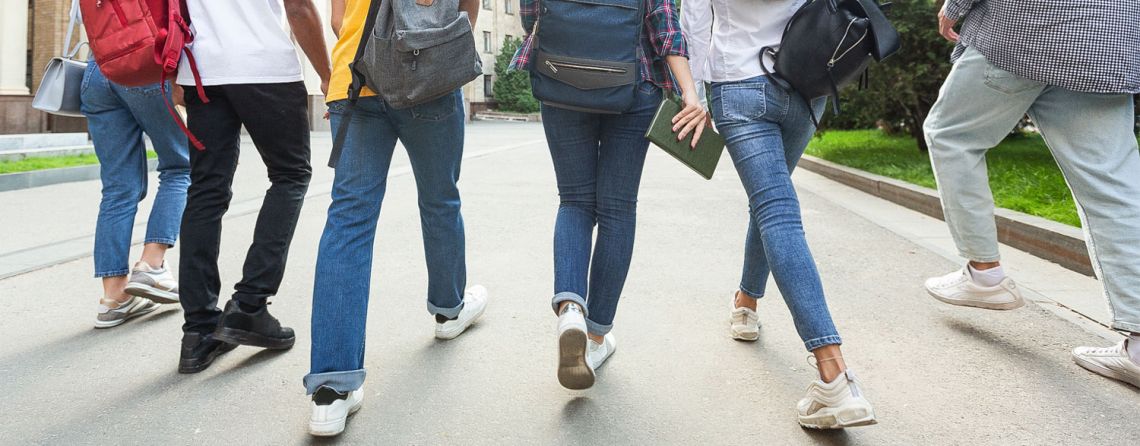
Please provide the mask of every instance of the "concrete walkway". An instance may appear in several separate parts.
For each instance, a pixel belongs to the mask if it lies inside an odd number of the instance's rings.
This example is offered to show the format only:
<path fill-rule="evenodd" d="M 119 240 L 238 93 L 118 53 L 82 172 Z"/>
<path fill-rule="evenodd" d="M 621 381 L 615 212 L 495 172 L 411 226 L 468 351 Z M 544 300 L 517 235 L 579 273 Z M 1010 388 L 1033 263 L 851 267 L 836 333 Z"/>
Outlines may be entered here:
<path fill-rule="evenodd" d="M 397 154 L 380 223 L 369 325 L 365 405 L 339 440 L 342 444 L 863 444 L 867 445 L 986 444 L 1135 444 L 1140 435 L 1139 390 L 1085 372 L 1072 363 L 1067 351 L 1075 345 L 1107 345 L 1115 336 L 1090 319 L 1051 303 L 1048 290 L 1033 293 L 1041 303 L 1006 313 L 949 307 L 926 296 L 921 280 L 956 268 L 930 222 L 908 216 L 908 211 L 866 200 L 805 171 L 797 173 L 806 226 L 849 361 L 863 381 L 880 419 L 878 426 L 822 433 L 799 429 L 793 406 L 814 374 L 775 285 L 760 307 L 762 334 L 758 343 L 736 343 L 727 336 L 729 297 L 738 282 L 747 211 L 744 194 L 727 156 L 713 181 L 701 179 L 652 147 L 641 192 L 637 249 L 614 331 L 620 346 L 592 390 L 567 391 L 555 379 L 555 319 L 548 308 L 552 285 L 551 236 L 557 201 L 553 172 L 539 124 L 479 123 L 470 125 L 462 184 L 470 282 L 487 285 L 492 301 L 484 319 L 463 337 L 446 343 L 433 340 L 433 321 L 424 310 L 425 276 L 414 185 L 404 154 Z M 285 281 L 270 310 L 299 333 L 296 348 L 279 354 L 241 346 L 198 375 L 176 374 L 181 317 L 177 305 L 109 331 L 91 329 L 100 285 L 91 276 L 90 242 L 99 194 L 97 181 L 0 194 L 0 266 L 37 259 L 44 264 L 73 260 L 0 279 L 0 298 L 6 309 L 0 328 L 0 444 L 307 444 L 308 402 L 300 382 L 308 367 L 309 314 L 316 249 L 329 199 L 328 134 L 314 134 L 315 176 L 292 249 Z M 223 292 L 236 282 L 266 179 L 251 145 L 242 160 L 222 252 Z M 1018 274 L 1047 276 L 1049 265 L 1006 251 L 1017 260 Z M 1066 290 L 1095 289 L 1093 280 L 1066 276 Z"/>

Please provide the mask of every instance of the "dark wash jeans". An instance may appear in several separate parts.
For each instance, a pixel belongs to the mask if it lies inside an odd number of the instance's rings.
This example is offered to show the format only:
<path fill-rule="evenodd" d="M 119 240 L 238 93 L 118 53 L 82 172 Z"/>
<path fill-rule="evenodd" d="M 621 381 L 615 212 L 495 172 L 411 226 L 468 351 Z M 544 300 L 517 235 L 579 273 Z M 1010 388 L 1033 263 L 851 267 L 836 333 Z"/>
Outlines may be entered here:
<path fill-rule="evenodd" d="M 637 196 L 649 142 L 644 136 L 661 101 L 661 89 L 650 83 L 643 83 L 639 88 L 636 107 L 625 114 L 600 114 L 568 110 L 544 105 L 542 109 L 543 123 L 555 170 L 560 200 L 554 234 L 555 293 L 552 304 L 556 312 L 560 302 L 575 302 L 585 307 L 587 328 L 591 334 L 604 335 L 610 331 L 631 262 L 635 236 Z M 596 242 L 592 239 L 597 226 Z"/>
<path fill-rule="evenodd" d="M 209 102 L 203 104 L 191 88 L 187 88 L 188 127 L 205 145 L 205 151 L 190 150 L 191 182 L 182 223 L 182 244 L 179 273 L 181 301 L 186 321 L 183 327 L 184 332 L 209 333 L 215 330 L 220 314 L 217 304 L 220 287 L 218 265 L 222 220 L 232 197 L 231 187 L 238 161 L 241 129 L 244 125 L 266 166 L 271 186 L 267 191 L 257 219 L 252 243 L 247 254 L 241 279 L 235 286 L 234 299 L 251 306 L 263 306 L 268 298 L 276 294 L 282 280 L 289 248 L 311 176 L 307 92 L 302 82 L 270 84 L 242 84 L 205 87 Z"/>

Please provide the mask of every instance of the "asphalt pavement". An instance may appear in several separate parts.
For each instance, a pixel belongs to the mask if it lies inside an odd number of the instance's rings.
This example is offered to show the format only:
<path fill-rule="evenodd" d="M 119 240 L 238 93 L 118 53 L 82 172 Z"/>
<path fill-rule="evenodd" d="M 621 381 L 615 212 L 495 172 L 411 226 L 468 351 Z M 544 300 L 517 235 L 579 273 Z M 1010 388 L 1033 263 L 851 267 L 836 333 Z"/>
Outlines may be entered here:
<path fill-rule="evenodd" d="M 469 126 L 461 184 L 469 282 L 487 286 L 491 302 L 482 320 L 461 338 L 447 342 L 433 339 L 433 320 L 425 310 L 426 281 L 414 182 L 401 148 L 394 162 L 379 228 L 369 317 L 364 406 L 337 440 L 313 440 L 306 434 L 309 405 L 300 380 L 307 371 L 314 262 L 329 200 L 328 133 L 313 134 L 315 175 L 290 254 L 285 280 L 270 309 L 299 335 L 295 348 L 281 353 L 240 346 L 197 375 L 177 375 L 181 314 L 176 305 L 110 330 L 92 329 L 99 292 L 89 253 L 99 195 L 98 181 L 0 193 L 0 261 L 39 261 L 42 267 L 0 279 L 0 301 L 6 305 L 0 328 L 0 444 L 231 444 L 276 445 L 323 443 L 361 444 L 630 445 L 658 444 L 901 445 L 1140 444 L 1140 390 L 1090 374 L 1072 363 L 1067 351 L 1077 345 L 1108 345 L 1112 334 L 1035 303 L 1008 313 L 945 306 L 926 295 L 921 281 L 959 267 L 952 259 L 861 212 L 858 202 L 820 191 L 820 179 L 798 171 L 797 179 L 818 185 L 799 189 L 808 236 L 849 361 L 879 416 L 879 425 L 836 432 L 805 431 L 796 424 L 794 404 L 815 375 L 774 283 L 760 305 L 761 339 L 753 344 L 731 341 L 726 328 L 731 294 L 739 282 L 747 215 L 746 197 L 726 155 L 713 180 L 705 181 L 652 147 L 640 192 L 636 253 L 614 326 L 619 346 L 591 390 L 562 389 L 555 378 L 556 320 L 548 305 L 552 290 L 552 233 L 558 197 L 540 124 L 478 122 Z M 221 260 L 223 295 L 237 281 L 266 180 L 255 150 L 247 140 L 235 187 L 235 206 L 225 221 Z M 177 248 L 168 259 L 177 266 Z"/>

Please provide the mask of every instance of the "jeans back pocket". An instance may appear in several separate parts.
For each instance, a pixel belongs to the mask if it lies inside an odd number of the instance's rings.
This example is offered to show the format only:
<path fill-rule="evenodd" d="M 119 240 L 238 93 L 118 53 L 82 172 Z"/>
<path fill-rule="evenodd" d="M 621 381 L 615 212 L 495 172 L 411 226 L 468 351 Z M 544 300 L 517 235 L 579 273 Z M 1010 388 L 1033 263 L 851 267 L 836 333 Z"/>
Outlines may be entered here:
<path fill-rule="evenodd" d="M 720 107 L 713 105 L 720 110 L 714 110 L 716 121 L 735 122 L 756 121 L 762 119 L 767 111 L 767 100 L 764 83 L 744 83 L 726 84 L 716 87 L 716 94 L 719 98 L 718 102 L 714 99 L 714 103 L 718 103 Z"/>

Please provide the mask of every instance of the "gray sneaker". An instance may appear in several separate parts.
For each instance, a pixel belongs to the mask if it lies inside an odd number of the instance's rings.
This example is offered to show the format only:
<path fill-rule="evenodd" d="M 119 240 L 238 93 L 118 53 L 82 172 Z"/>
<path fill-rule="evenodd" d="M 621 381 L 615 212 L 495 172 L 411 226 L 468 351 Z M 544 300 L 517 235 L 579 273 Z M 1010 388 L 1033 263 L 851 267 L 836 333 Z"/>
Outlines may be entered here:
<path fill-rule="evenodd" d="M 108 298 L 101 299 L 95 324 L 95 328 L 108 328 L 120 325 L 129 319 L 138 316 L 144 315 L 157 309 L 160 305 L 147 299 L 133 296 L 127 302 L 120 303 Z"/>
<path fill-rule="evenodd" d="M 179 302 L 178 284 L 165 264 L 159 268 L 153 268 L 145 262 L 140 261 L 134 266 L 128 283 L 124 289 L 127 294 L 148 299 L 154 302 L 166 304 Z"/>

